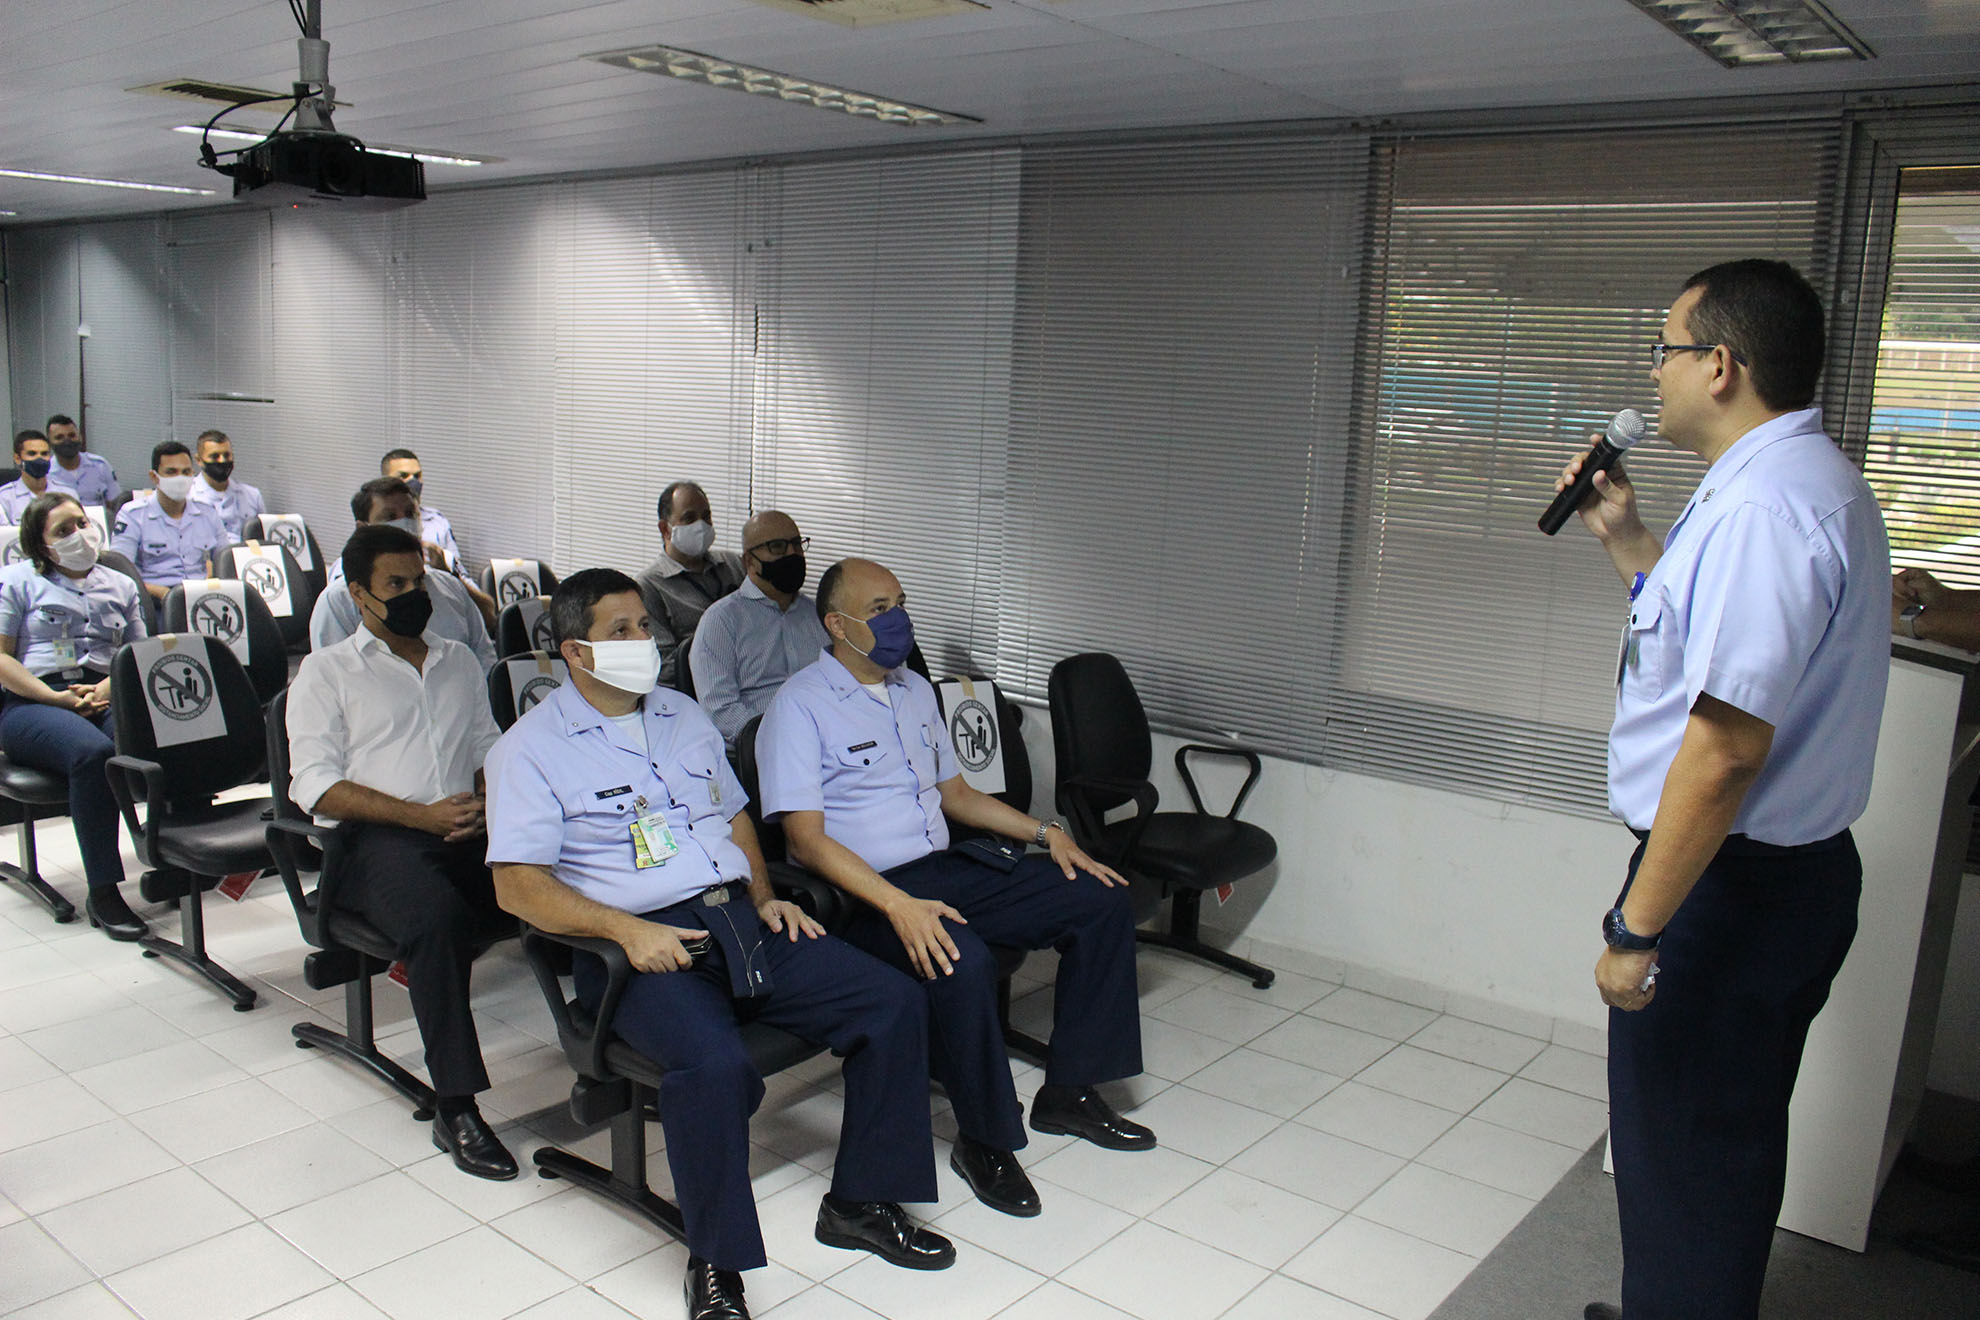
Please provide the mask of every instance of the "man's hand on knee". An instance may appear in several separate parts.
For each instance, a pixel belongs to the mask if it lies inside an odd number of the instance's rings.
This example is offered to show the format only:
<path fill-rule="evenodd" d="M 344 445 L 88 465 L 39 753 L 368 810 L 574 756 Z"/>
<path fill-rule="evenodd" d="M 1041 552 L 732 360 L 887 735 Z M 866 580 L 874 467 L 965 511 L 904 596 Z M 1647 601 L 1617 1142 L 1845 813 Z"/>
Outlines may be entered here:
<path fill-rule="evenodd" d="M 967 925 L 966 919 L 954 908 L 937 900 L 918 899 L 903 895 L 899 901 L 889 907 L 885 914 L 907 952 L 911 965 L 923 979 L 932 979 L 938 974 L 945 976 L 952 974 L 954 963 L 960 960 L 960 950 L 942 924 L 944 919 Z"/>

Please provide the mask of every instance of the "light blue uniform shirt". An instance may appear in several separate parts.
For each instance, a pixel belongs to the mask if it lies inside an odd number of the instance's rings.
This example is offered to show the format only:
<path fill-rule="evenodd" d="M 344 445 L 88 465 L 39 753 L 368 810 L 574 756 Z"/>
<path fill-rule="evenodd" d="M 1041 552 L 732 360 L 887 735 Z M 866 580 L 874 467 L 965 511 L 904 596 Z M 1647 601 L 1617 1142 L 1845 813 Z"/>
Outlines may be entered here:
<path fill-rule="evenodd" d="M 245 524 L 267 512 L 259 489 L 236 478 L 231 478 L 225 491 L 214 490 L 202 472 L 196 477 L 189 496 L 190 502 L 209 506 L 218 513 L 232 544 L 244 541 Z"/>
<path fill-rule="evenodd" d="M 473 651 L 485 675 L 496 661 L 494 646 L 480 611 L 459 580 L 446 572 L 428 569 L 425 582 L 434 607 L 428 630 L 442 637 L 461 642 Z M 340 556 L 328 569 L 325 588 L 319 595 L 312 612 L 309 630 L 312 651 L 322 651 L 355 634 L 361 627 L 360 612 L 346 582 Z"/>
<path fill-rule="evenodd" d="M 728 821 L 746 805 L 746 796 L 728 763 L 719 733 L 694 701 L 671 689 L 657 688 L 642 700 L 644 741 L 591 706 L 574 684 L 565 684 L 520 718 L 497 742 L 485 761 L 489 864 L 514 863 L 548 867 L 563 884 L 596 901 L 627 912 L 642 913 L 680 903 L 723 881 L 750 882 L 749 861 L 732 839 Z M 632 828 L 636 817 L 661 814 L 680 850 L 656 867 L 636 866 Z"/>
<path fill-rule="evenodd" d="M 786 682 L 771 701 L 756 742 L 763 811 L 767 820 L 795 811 L 823 811 L 825 833 L 881 872 L 949 847 L 949 835 L 938 785 L 956 774 L 933 686 L 905 667 L 887 672 L 884 682 L 889 701 L 870 693 L 829 650 Z"/>
<path fill-rule="evenodd" d="M 0 521 L 8 525 L 17 525 L 26 506 L 36 497 L 36 493 L 28 488 L 21 479 L 17 478 L 0 486 Z"/>
<path fill-rule="evenodd" d="M 132 560 L 147 583 L 166 586 L 209 577 L 208 560 L 233 543 L 214 508 L 188 500 L 179 519 L 168 514 L 158 498 L 128 503 L 117 515 L 110 547 Z"/>
<path fill-rule="evenodd" d="M 78 468 L 72 472 L 64 468 L 59 459 L 51 460 L 47 481 L 49 485 L 76 492 L 81 504 L 106 506 L 123 492 L 111 464 L 100 456 L 87 452 L 79 454 Z"/>
<path fill-rule="evenodd" d="M 147 636 L 137 586 L 126 575 L 98 564 L 82 580 L 70 579 L 55 569 L 44 575 L 36 572 L 31 562 L 23 560 L 0 570 L 0 634 L 13 639 L 15 656 L 37 678 L 89 669 L 107 674 L 119 646 Z"/>
<path fill-rule="evenodd" d="M 746 575 L 739 589 L 711 604 L 702 616 L 690 644 L 689 661 L 697 699 L 731 744 L 746 724 L 765 709 L 786 678 L 811 663 L 821 648 L 830 646 L 830 637 L 818 618 L 813 597 L 800 591 L 787 611 L 780 608 Z"/>
<path fill-rule="evenodd" d="M 1771 725 L 1776 730 L 1768 760 L 1745 799 L 1731 830 L 1768 844 L 1793 845 L 1822 840 L 1850 826 L 1867 804 L 1888 674 L 1890 562 L 1884 523 L 1874 495 L 1860 473 L 1824 434 L 1819 408 L 1773 418 L 1745 434 L 1710 467 L 1631 604 L 1609 750 L 1610 808 L 1632 829 L 1650 829 L 1692 706 L 1706 693 Z"/>
<path fill-rule="evenodd" d="M 460 553 L 449 521 L 434 509 L 422 505 L 420 509 L 421 533 L 422 540 L 436 545 L 441 549 L 449 570 L 458 573 L 461 566 Z"/>

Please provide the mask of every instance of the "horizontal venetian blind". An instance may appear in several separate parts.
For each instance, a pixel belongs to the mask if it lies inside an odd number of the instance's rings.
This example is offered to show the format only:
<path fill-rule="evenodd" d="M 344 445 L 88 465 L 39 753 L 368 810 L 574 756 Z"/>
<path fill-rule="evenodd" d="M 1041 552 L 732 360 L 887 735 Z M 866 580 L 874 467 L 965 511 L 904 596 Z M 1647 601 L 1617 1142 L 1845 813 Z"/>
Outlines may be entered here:
<path fill-rule="evenodd" d="M 1576 522 L 1550 540 L 1534 529 L 1556 473 L 1620 407 L 1636 407 L 1656 426 L 1648 353 L 1686 276 L 1723 259 L 1757 255 L 1791 261 L 1825 290 L 1825 238 L 1837 133 L 1831 123 L 1628 131 L 1602 130 L 1395 142 L 1384 151 L 1383 213 L 1370 235 L 1376 261 L 1365 313 L 1372 400 L 1358 437 L 1343 663 L 1329 698 L 1329 759 L 1347 766 L 1507 800 L 1595 814 L 1606 812 L 1606 744 L 1624 594 L 1608 561 Z M 1647 522 L 1661 530 L 1680 511 L 1703 467 L 1652 438 L 1629 463 Z"/>

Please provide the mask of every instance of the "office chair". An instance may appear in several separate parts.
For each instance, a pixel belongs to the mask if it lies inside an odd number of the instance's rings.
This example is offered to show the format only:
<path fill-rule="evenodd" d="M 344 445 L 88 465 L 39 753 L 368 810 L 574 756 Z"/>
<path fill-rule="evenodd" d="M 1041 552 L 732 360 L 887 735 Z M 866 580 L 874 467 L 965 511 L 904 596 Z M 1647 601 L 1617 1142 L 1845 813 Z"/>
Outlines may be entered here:
<path fill-rule="evenodd" d="M 285 688 L 290 677 L 284 643 L 279 626 L 259 593 L 243 583 L 239 607 L 228 597 L 218 593 L 203 595 L 188 618 L 185 583 L 171 587 L 161 607 L 163 631 L 204 635 L 232 646 L 238 641 L 247 648 L 246 669 L 258 699 L 264 706 Z"/>
<path fill-rule="evenodd" d="M 217 803 L 214 797 L 260 775 L 266 756 L 265 721 L 253 685 L 226 644 L 189 633 L 124 645 L 112 663 L 112 703 L 117 752 L 108 762 L 110 784 L 142 862 L 160 876 L 190 877 L 175 897 L 180 912 L 182 944 L 151 934 L 139 940 L 147 956 L 164 956 L 191 968 L 232 999 L 237 1012 L 253 1008 L 257 994 L 209 957 L 205 949 L 202 894 L 225 875 L 262 870 L 271 864 L 262 814 L 272 805 L 268 797 Z M 193 726 L 210 717 L 216 726 L 209 736 L 161 744 L 158 727 Z M 140 821 L 137 803 L 146 806 Z"/>
<path fill-rule="evenodd" d="M 487 680 L 491 712 L 499 728 L 505 732 L 525 713 L 569 680 L 568 667 L 562 658 L 545 649 L 507 656 L 498 660 L 488 673 Z"/>
<path fill-rule="evenodd" d="M 282 545 L 294 555 L 305 576 L 309 578 L 317 595 L 321 594 L 327 583 L 327 566 L 313 533 L 299 515 L 263 514 L 251 519 L 244 528 L 244 535 L 251 541 Z"/>
<path fill-rule="evenodd" d="M 369 1071 L 413 1104 L 413 1118 L 425 1122 L 433 1117 L 436 1095 L 430 1087 L 376 1047 L 373 978 L 389 969 L 398 956 L 396 943 L 358 915 L 336 906 L 344 865 L 344 835 L 340 828 L 320 826 L 292 800 L 290 752 L 286 723 L 287 691 L 282 691 L 269 706 L 267 753 L 274 799 L 274 819 L 265 828 L 266 843 L 285 886 L 305 941 L 316 951 L 304 956 L 304 980 L 313 990 L 345 985 L 345 1033 L 311 1022 L 298 1022 L 290 1028 L 298 1048 L 327 1049 Z M 477 939 L 477 955 L 517 932 L 512 928 Z M 316 873 L 316 889 L 305 893 L 303 874 Z"/>
<path fill-rule="evenodd" d="M 691 666 L 691 652 L 694 636 L 691 632 L 688 637 L 678 642 L 675 657 L 675 673 L 673 681 L 673 687 L 691 699 L 695 697 L 695 686 Z"/>
<path fill-rule="evenodd" d="M 48 910 L 58 925 L 74 921 L 77 912 L 71 902 L 44 879 L 38 868 L 35 831 L 36 821 L 68 814 L 68 789 L 66 776 L 11 762 L 0 754 L 0 805 L 0 824 L 14 824 L 18 830 L 19 864 L 0 862 L 0 879 L 15 885 Z"/>
<path fill-rule="evenodd" d="M 492 558 L 479 574 L 479 587 L 494 600 L 498 609 L 534 597 L 547 597 L 553 593 L 559 579 L 547 565 L 532 559 L 505 560 Z M 497 567 L 503 569 L 498 580 Z"/>
<path fill-rule="evenodd" d="M 141 573 L 130 559 L 106 546 L 97 554 L 99 563 L 130 578 L 138 586 L 140 607 L 149 634 L 155 634 L 158 630 L 157 603 L 146 588 Z"/>
<path fill-rule="evenodd" d="M 554 652 L 547 596 L 529 596 L 503 606 L 497 616 L 496 643 L 498 656 L 511 656 L 537 651 Z"/>
<path fill-rule="evenodd" d="M 1191 812 L 1160 812 L 1157 791 L 1149 780 L 1153 749 L 1146 715 L 1132 683 L 1119 661 L 1109 654 L 1087 653 L 1061 660 L 1047 681 L 1057 769 L 1057 804 L 1083 849 L 1122 872 L 1155 885 L 1172 904 L 1168 931 L 1137 931 L 1139 941 L 1172 949 L 1251 977 L 1257 989 L 1271 986 L 1275 972 L 1205 943 L 1200 938 L 1201 893 L 1255 874 L 1276 859 L 1276 842 L 1268 832 L 1235 818 L 1262 771 L 1261 759 L 1251 749 L 1190 743 L 1178 749 L 1174 760 L 1195 809 Z M 1250 770 L 1228 813 L 1217 817 L 1206 809 L 1187 762 L 1192 754 L 1242 759 Z M 1106 813 L 1132 801 L 1135 815 L 1109 825 Z"/>
<path fill-rule="evenodd" d="M 285 545 L 250 542 L 222 549 L 216 556 L 215 572 L 218 579 L 246 581 L 261 594 L 280 630 L 285 648 L 293 654 L 304 654 L 310 649 L 309 623 L 318 592 Z M 239 551 L 254 551 L 238 557 Z"/>

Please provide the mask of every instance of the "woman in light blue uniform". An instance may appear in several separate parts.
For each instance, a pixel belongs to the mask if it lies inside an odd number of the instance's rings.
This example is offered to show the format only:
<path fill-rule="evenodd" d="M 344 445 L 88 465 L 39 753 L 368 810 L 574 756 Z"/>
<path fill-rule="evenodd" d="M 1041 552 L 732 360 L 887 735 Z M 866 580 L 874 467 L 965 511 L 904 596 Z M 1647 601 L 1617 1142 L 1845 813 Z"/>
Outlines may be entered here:
<path fill-rule="evenodd" d="M 22 512 L 19 535 L 25 558 L 0 571 L 0 687 L 5 689 L 0 709 L 0 749 L 12 762 L 67 776 L 70 808 L 89 888 L 86 909 L 90 922 L 117 940 L 136 940 L 147 932 L 144 922 L 129 909 L 118 887 L 125 878 L 118 837 L 118 810 L 104 770 L 113 749 L 109 670 L 118 647 L 147 635 L 137 586 L 129 577 L 97 563 L 101 540 L 72 491 L 51 491 L 32 500 Z"/>

